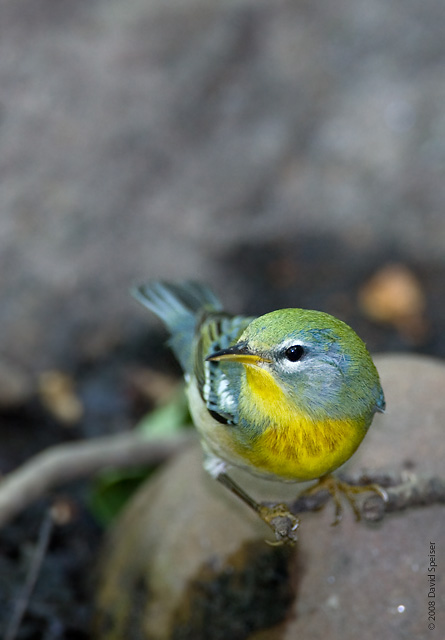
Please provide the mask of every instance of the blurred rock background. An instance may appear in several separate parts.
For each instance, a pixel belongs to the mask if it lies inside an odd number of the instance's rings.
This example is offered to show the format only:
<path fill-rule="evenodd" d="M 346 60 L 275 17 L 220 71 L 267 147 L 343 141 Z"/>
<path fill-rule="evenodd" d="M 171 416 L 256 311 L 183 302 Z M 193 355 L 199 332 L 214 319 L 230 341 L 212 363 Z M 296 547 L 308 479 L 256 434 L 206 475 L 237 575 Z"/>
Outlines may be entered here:
<path fill-rule="evenodd" d="M 312 2 L 244 0 L 213 3 L 203 0 L 102 0 L 70 2 L 3 0 L 0 7 L 0 318 L 2 355 L 15 365 L 34 370 L 57 364 L 68 368 L 83 358 L 97 357 L 152 322 L 128 297 L 129 285 L 146 278 L 204 278 L 212 283 L 233 309 L 252 312 L 267 310 L 277 305 L 318 306 L 341 314 L 342 304 L 322 297 L 326 290 L 351 296 L 351 288 L 388 259 L 414 264 L 427 285 L 443 274 L 445 235 L 445 4 L 432 0 L 419 1 L 347 0 Z"/>

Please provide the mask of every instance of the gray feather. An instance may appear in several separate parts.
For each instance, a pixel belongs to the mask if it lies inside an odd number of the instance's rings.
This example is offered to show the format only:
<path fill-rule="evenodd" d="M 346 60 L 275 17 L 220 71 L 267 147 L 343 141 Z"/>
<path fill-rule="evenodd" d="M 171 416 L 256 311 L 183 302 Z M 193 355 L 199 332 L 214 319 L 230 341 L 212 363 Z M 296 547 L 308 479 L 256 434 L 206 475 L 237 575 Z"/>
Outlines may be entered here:
<path fill-rule="evenodd" d="M 199 283 L 188 281 L 181 283 L 171 283 L 155 281 L 135 287 L 130 291 L 134 297 L 147 308 L 157 315 L 165 324 L 171 335 L 169 343 L 185 372 L 189 372 L 191 367 L 192 345 L 197 326 L 206 312 L 222 310 L 221 303 L 211 290 Z"/>

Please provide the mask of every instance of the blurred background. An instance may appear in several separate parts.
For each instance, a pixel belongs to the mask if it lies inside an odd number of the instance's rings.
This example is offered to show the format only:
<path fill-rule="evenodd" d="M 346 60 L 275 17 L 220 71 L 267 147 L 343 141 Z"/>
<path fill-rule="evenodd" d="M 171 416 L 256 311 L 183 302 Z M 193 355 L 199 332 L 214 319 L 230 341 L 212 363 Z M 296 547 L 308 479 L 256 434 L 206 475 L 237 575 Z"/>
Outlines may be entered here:
<path fill-rule="evenodd" d="M 71 367 L 84 358 L 96 358 L 155 320 L 138 309 L 127 293 L 132 283 L 154 278 L 201 278 L 211 283 L 233 310 L 255 312 L 278 306 L 317 306 L 340 313 L 342 305 L 355 307 L 357 286 L 387 261 L 401 261 L 413 268 L 428 293 L 443 266 L 445 241 L 445 46 L 443 42 L 445 7 L 434 0 L 416 1 L 343 0 L 314 2 L 239 0 L 213 4 L 205 0 L 104 0 L 70 2 L 3 0 L 0 9 L 0 243 L 1 347 L 5 357 L 26 368 Z"/>
<path fill-rule="evenodd" d="M 206 0 L 32 0 L 3 0 L 0 5 L 0 469 L 4 473 L 50 443 L 130 429 L 137 417 L 161 398 L 180 371 L 161 344 L 165 335 L 158 322 L 129 298 L 130 285 L 148 279 L 201 279 L 211 284 L 232 311 L 253 314 L 291 305 L 330 311 L 353 325 L 373 351 L 408 350 L 444 357 L 445 305 L 445 4 L 434 0 L 319 0 L 229 0 L 215 4 Z"/>

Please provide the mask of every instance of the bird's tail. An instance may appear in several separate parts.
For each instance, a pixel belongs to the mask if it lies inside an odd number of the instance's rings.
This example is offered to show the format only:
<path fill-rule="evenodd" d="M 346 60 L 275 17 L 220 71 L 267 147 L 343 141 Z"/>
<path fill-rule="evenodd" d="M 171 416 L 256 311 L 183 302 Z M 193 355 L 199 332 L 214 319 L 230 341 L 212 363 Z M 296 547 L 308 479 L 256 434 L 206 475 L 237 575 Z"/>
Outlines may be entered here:
<path fill-rule="evenodd" d="M 171 283 L 156 281 L 135 287 L 131 291 L 133 296 L 147 308 L 157 315 L 165 324 L 171 335 L 169 343 L 184 370 L 189 370 L 191 359 L 191 350 L 197 322 L 203 311 L 217 311 L 222 309 L 221 303 L 211 290 L 202 284 L 190 281 L 179 283 Z"/>

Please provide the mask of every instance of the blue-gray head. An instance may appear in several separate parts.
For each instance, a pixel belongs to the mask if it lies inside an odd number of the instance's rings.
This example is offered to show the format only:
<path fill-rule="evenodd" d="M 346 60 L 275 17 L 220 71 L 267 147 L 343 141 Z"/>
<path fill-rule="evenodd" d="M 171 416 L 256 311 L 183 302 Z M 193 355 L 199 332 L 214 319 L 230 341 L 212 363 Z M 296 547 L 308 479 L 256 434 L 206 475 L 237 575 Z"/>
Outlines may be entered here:
<path fill-rule="evenodd" d="M 283 309 L 258 317 L 250 323 L 235 345 L 230 348 L 212 355 L 209 359 L 231 361 L 267 370 L 281 387 L 287 396 L 298 408 L 315 417 L 326 415 L 332 418 L 367 416 L 371 418 L 374 412 L 384 410 L 385 402 L 377 371 L 365 344 L 347 324 L 326 313 L 301 309 Z"/>

